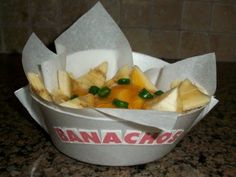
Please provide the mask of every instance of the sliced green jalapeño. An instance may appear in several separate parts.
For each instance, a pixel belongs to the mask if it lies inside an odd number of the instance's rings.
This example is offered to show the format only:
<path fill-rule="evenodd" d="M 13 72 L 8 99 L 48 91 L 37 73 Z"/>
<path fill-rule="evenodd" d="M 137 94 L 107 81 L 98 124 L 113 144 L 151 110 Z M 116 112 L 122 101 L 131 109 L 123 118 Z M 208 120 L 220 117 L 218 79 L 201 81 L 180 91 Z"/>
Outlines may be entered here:
<path fill-rule="evenodd" d="M 106 87 L 102 87 L 98 92 L 98 96 L 104 98 L 108 96 L 110 94 L 111 90 L 109 87 L 105 86 Z"/>
<path fill-rule="evenodd" d="M 141 90 L 138 95 L 142 98 L 145 99 L 149 99 L 153 98 L 153 96 L 149 91 L 144 88 L 144 89 Z"/>
<path fill-rule="evenodd" d="M 100 88 L 96 86 L 91 86 L 89 89 L 89 93 L 93 94 L 94 95 L 95 95 L 99 92 Z"/>
<path fill-rule="evenodd" d="M 165 92 L 161 91 L 163 90 L 159 90 L 154 93 L 156 95 L 161 95 Z"/>
<path fill-rule="evenodd" d="M 118 84 L 123 85 L 130 84 L 130 79 L 128 78 L 120 78 L 117 82 Z"/>
<path fill-rule="evenodd" d="M 128 102 L 123 101 L 118 99 L 113 99 L 112 104 L 119 108 L 128 108 Z"/>

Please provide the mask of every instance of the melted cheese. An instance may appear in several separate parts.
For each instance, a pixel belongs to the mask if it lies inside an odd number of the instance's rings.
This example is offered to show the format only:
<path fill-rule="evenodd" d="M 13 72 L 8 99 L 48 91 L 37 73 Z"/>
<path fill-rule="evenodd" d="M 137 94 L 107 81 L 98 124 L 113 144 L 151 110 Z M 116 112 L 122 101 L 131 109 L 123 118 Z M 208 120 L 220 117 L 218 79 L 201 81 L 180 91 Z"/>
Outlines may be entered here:
<path fill-rule="evenodd" d="M 108 108 L 114 107 L 112 108 L 116 107 L 112 104 L 112 100 L 116 98 L 117 99 L 128 102 L 129 104 L 128 108 L 131 109 L 141 109 L 143 105 L 144 101 L 143 99 L 138 96 L 139 91 L 143 88 L 140 88 L 140 87 L 130 84 L 132 85 L 117 85 L 111 88 L 111 92 L 109 96 L 106 98 L 96 98 L 95 105 L 97 107 L 101 107 L 105 108 L 110 107 Z"/>

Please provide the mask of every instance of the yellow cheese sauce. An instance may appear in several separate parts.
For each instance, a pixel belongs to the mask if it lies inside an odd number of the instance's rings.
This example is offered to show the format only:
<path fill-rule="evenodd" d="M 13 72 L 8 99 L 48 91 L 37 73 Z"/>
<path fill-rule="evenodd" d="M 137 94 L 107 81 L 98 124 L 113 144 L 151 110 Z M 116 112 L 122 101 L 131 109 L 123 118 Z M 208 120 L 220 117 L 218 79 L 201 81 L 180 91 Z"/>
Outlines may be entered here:
<path fill-rule="evenodd" d="M 102 98 L 96 97 L 95 102 L 95 107 L 106 108 L 116 108 L 112 103 L 113 99 L 115 99 L 115 98 L 129 103 L 128 108 L 131 109 L 141 109 L 143 105 L 145 100 L 144 100 L 138 96 L 139 91 L 142 89 L 141 87 L 131 84 L 127 85 L 117 85 L 111 88 L 111 92 L 110 95 L 106 98 Z"/>

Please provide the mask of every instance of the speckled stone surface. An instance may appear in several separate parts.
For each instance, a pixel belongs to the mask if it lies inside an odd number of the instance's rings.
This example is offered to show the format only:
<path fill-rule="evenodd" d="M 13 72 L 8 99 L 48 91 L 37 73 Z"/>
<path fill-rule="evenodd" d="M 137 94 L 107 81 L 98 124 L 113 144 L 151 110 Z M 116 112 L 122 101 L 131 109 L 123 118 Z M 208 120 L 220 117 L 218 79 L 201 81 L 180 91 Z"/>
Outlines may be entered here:
<path fill-rule="evenodd" d="M 218 177 L 224 176 L 232 177 L 236 176 L 236 63 L 218 63 L 218 86 L 216 96 L 220 101 L 218 105 L 196 126 L 190 132 L 177 146 L 177 147 L 162 159 L 148 164 L 128 167 L 111 167 L 91 165 L 74 160 L 59 152 L 53 145 L 48 135 L 34 122 L 15 97 L 13 92 L 27 83 L 21 67 L 20 59 L 20 55 L 0 55 L 0 146 L 0 177 L 12 176 L 29 177 L 57 177 L 61 176 L 72 177 L 106 177 L 110 176 L 115 177 L 139 177 L 143 176 L 148 177 Z"/>

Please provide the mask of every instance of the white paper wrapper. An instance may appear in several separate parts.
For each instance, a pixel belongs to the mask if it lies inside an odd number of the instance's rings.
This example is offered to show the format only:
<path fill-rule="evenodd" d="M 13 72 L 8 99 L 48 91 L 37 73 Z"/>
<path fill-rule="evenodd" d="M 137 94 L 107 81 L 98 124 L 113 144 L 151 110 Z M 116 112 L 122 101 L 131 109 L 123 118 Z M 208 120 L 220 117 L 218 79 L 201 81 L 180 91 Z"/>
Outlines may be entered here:
<path fill-rule="evenodd" d="M 67 56 L 66 63 L 66 68 L 65 70 L 71 73 L 76 77 L 78 77 L 86 73 L 92 68 L 96 67 L 97 66 L 103 62 L 106 61 L 108 62 L 108 66 L 107 79 L 109 79 L 113 77 L 120 66 L 126 65 L 126 61 L 121 59 L 120 57 L 121 51 L 117 50 L 97 49 L 94 50 L 89 50 L 77 52 L 73 54 Z M 128 66 L 134 60 L 130 57 L 131 62 L 128 62 Z"/>
<path fill-rule="evenodd" d="M 45 61 L 49 60 L 54 59 L 58 56 L 57 55 L 49 50 L 48 49 L 40 40 L 37 36 L 33 33 L 28 40 L 25 46 L 24 47 L 22 54 L 22 62 L 23 68 L 26 74 L 29 72 L 41 73 L 38 67 L 40 65 Z"/>
<path fill-rule="evenodd" d="M 65 47 L 62 53 L 57 55 L 48 49 L 40 40 L 37 36 L 33 33 L 28 40 L 23 50 L 22 55 L 22 63 L 25 74 L 29 72 L 33 72 L 35 73 L 42 74 L 43 79 L 46 87 L 51 94 L 52 90 L 53 90 L 58 88 L 57 75 L 57 70 L 61 69 L 65 69 L 65 67 L 66 57 L 65 52 L 66 54 Z"/>
<path fill-rule="evenodd" d="M 114 75 L 118 68 L 124 65 L 133 65 L 132 54 L 130 46 L 126 38 L 117 25 L 99 2 L 89 11 L 85 14 L 55 40 L 55 43 L 58 55 L 55 54 L 46 48 L 42 42 L 37 38 L 35 34 L 32 34 L 23 50 L 23 66 L 26 73 L 30 71 L 39 73 L 38 65 L 41 65 L 42 74 L 44 79 L 45 85 L 47 89 L 50 93 L 54 90 L 58 88 L 57 75 L 57 70 L 65 70 L 73 73 L 77 77 L 85 73 L 92 68 L 104 61 L 109 62 L 109 68 L 107 76 L 108 79 Z M 91 50 L 88 52 L 85 50 Z"/>
<path fill-rule="evenodd" d="M 78 110 L 66 108 L 43 101 L 35 96 L 31 97 L 29 90 L 26 88 L 19 89 L 15 94 L 31 115 L 52 137 L 55 145 L 65 153 L 78 159 L 83 161 L 101 164 L 127 165 L 135 163 L 143 163 L 149 161 L 154 158 L 159 158 L 173 148 L 174 144 L 165 148 L 158 148 L 159 152 L 156 157 L 155 148 L 149 149 L 151 153 L 146 158 L 132 159 L 134 152 L 127 148 L 127 157 L 125 163 L 123 159 L 123 151 L 118 148 L 116 149 L 121 158 L 117 157 L 117 163 L 111 161 L 110 157 L 104 158 L 100 158 L 99 154 L 95 154 L 97 158 L 89 158 L 82 153 L 76 153 L 77 146 L 70 145 L 70 149 L 59 142 L 54 131 L 55 126 L 79 126 L 83 125 L 88 128 L 95 128 L 98 123 L 101 129 L 108 127 L 121 127 L 122 131 L 136 126 L 140 129 L 147 131 L 147 127 L 151 130 L 174 131 L 180 129 L 187 132 L 203 118 L 218 102 L 213 96 L 216 89 L 216 69 L 215 56 L 213 53 L 190 58 L 171 64 L 156 58 L 137 53 L 133 53 L 127 40 L 119 28 L 99 2 L 94 7 L 78 20 L 55 40 L 57 54 L 50 51 L 44 45 L 34 34 L 32 34 L 23 50 L 22 62 L 25 73 L 30 72 L 41 73 L 43 77 L 45 85 L 49 92 L 58 88 L 57 73 L 59 69 L 73 73 L 74 76 L 78 77 L 104 61 L 109 62 L 109 68 L 107 78 L 111 78 L 120 67 L 124 65 L 138 65 L 158 88 L 165 91 L 169 89 L 171 82 L 176 79 L 181 80 L 188 78 L 196 84 L 202 87 L 212 97 L 210 103 L 203 108 L 197 109 L 182 115 L 174 112 L 165 112 L 150 110 L 135 110 L 99 108 Z M 109 149 L 99 148 L 98 152 L 104 152 L 109 151 Z M 95 152 L 94 147 L 91 147 L 91 151 Z M 143 150 L 138 148 L 137 151 L 142 152 Z M 41 118 L 44 114 L 45 118 Z M 90 159 L 98 159 L 94 161 Z"/>
<path fill-rule="evenodd" d="M 119 60 L 123 60 L 125 64 L 129 64 L 132 65 L 132 56 L 131 49 L 129 43 L 124 35 L 120 29 L 100 3 L 99 2 L 91 9 L 78 20 L 68 29 L 58 37 L 55 41 L 56 48 L 58 53 L 61 53 L 61 46 L 65 47 L 68 55 L 75 53 L 79 51 L 95 49 L 112 49 L 118 51 L 121 55 L 119 56 Z"/>
<path fill-rule="evenodd" d="M 166 66 L 164 67 L 163 68 L 160 79 L 158 81 L 157 87 L 163 90 L 168 90 L 172 81 L 177 79 L 179 80 L 183 80 L 187 78 L 194 82 L 205 89 L 209 95 L 214 95 L 216 88 L 216 63 L 215 56 L 214 52 L 209 54 L 203 55 L 189 58 Z"/>
<path fill-rule="evenodd" d="M 67 57 L 66 70 L 73 73 L 77 77 L 85 73 L 90 69 L 105 61 L 109 62 L 109 70 L 106 78 L 111 78 L 114 74 L 118 68 L 124 65 L 133 65 L 132 61 L 132 51 L 129 43 L 120 29 L 110 16 L 102 6 L 99 2 L 89 11 L 85 14 L 78 20 L 68 29 L 58 37 L 55 41 L 56 48 L 58 53 L 61 53 L 61 45 L 65 48 L 67 52 Z M 80 51 L 86 51 L 91 50 L 88 52 L 77 52 Z M 92 51 L 96 51 L 95 53 Z"/>

